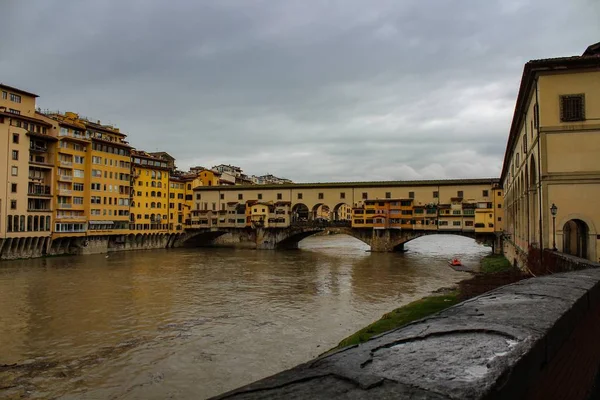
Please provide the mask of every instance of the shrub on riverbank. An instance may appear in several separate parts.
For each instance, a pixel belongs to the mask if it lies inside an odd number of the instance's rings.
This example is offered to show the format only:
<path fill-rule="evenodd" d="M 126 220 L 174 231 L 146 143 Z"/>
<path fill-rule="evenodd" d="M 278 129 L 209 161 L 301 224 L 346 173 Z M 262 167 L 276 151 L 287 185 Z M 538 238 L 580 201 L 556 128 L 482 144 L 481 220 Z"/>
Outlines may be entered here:
<path fill-rule="evenodd" d="M 513 270 L 514 268 L 506 258 L 502 255 L 491 254 L 481 259 L 481 273 L 487 274 L 491 274 Z"/>
<path fill-rule="evenodd" d="M 438 312 L 458 303 L 458 292 L 454 291 L 443 295 L 426 297 L 408 304 L 385 314 L 382 318 L 341 341 L 335 349 L 343 348 L 347 346 L 364 342 L 377 335 L 402 326 L 414 321 Z"/>

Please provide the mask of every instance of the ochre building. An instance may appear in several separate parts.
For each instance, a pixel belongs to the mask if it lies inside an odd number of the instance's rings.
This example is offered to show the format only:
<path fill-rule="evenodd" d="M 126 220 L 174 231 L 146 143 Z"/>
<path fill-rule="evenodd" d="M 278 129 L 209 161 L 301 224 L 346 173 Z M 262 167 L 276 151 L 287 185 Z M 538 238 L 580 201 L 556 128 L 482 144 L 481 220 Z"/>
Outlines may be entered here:
<path fill-rule="evenodd" d="M 501 177 L 502 185 L 505 191 L 505 253 L 509 259 L 520 266 L 526 265 L 529 252 L 541 249 L 555 248 L 559 251 L 600 262 L 600 125 L 600 43 L 589 47 L 581 56 L 534 60 L 525 64 L 509 136 Z"/>

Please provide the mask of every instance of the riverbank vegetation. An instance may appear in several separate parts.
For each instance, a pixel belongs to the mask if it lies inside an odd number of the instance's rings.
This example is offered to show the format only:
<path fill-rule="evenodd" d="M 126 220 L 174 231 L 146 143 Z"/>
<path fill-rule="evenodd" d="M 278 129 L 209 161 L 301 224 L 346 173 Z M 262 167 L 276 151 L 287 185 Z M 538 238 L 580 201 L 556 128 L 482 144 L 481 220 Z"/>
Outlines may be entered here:
<path fill-rule="evenodd" d="M 341 341 L 332 351 L 348 346 L 365 342 L 374 336 L 399 328 L 409 323 L 436 313 L 467 299 L 504 285 L 518 281 L 527 277 L 519 270 L 512 266 L 504 256 L 491 254 L 482 259 L 479 273 L 475 273 L 471 278 L 461 281 L 455 290 L 447 291 L 440 295 L 429 296 L 400 307 L 382 316 L 382 318 Z"/>
<path fill-rule="evenodd" d="M 514 268 L 506 258 L 503 255 L 491 254 L 481 259 L 481 273 L 490 274 L 509 271 Z"/>
<path fill-rule="evenodd" d="M 410 303 L 404 306 L 394 310 L 382 316 L 382 318 L 341 341 L 336 349 L 364 342 L 368 340 L 372 337 L 385 332 L 405 325 L 411 322 L 433 314 L 443 310 L 459 302 L 458 291 L 452 291 L 442 295 L 430 296 Z"/>

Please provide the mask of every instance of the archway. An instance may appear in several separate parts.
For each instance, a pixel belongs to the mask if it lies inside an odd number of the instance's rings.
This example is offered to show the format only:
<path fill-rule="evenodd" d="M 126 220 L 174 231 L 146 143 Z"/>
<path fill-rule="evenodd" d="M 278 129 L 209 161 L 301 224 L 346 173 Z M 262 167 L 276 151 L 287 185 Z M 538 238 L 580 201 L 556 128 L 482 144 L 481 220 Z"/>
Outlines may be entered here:
<path fill-rule="evenodd" d="M 583 258 L 587 258 L 588 238 L 589 229 L 586 223 L 578 219 L 573 219 L 568 221 L 567 221 L 563 227 L 563 252 L 575 256 Z"/>
<path fill-rule="evenodd" d="M 311 215 L 311 220 L 316 221 L 329 221 L 331 217 L 331 211 L 329 206 L 327 205 L 322 203 L 318 203 L 313 207 Z"/>
<path fill-rule="evenodd" d="M 302 203 L 298 203 L 293 206 L 292 211 L 292 222 L 304 222 L 308 221 L 309 215 L 309 211 L 308 207 L 304 204 Z"/>
<path fill-rule="evenodd" d="M 332 215 L 332 220 L 335 221 L 350 221 L 352 217 L 352 207 L 349 205 L 345 203 L 339 203 L 334 207 Z"/>
<path fill-rule="evenodd" d="M 536 243 L 540 239 L 539 228 L 538 202 L 537 181 L 537 176 L 535 160 L 533 154 L 530 159 L 529 168 L 529 178 L 531 198 L 530 217 L 532 220 L 532 234 L 531 243 Z"/>

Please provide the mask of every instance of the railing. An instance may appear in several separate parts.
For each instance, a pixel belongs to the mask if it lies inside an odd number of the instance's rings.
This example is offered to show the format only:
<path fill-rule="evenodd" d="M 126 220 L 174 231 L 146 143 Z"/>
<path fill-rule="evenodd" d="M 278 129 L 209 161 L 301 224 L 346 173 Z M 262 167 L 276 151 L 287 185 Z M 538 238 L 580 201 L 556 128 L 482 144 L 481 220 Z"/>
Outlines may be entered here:
<path fill-rule="evenodd" d="M 56 218 L 58 220 L 87 220 L 87 217 L 83 215 L 79 216 L 73 216 L 71 215 L 67 216 L 61 215 L 57 215 Z"/>
<path fill-rule="evenodd" d="M 53 211 L 49 208 L 29 208 L 28 206 L 27 211 L 30 212 L 50 212 Z"/>
<path fill-rule="evenodd" d="M 71 176 L 63 175 L 59 175 L 59 180 L 66 181 L 72 181 L 73 177 Z"/>
<path fill-rule="evenodd" d="M 51 187 L 49 186 L 36 185 L 28 188 L 28 195 L 41 196 L 51 196 Z"/>
<path fill-rule="evenodd" d="M 72 204 L 70 203 L 57 203 L 58 208 L 64 209 L 68 209 L 72 208 Z"/>
<path fill-rule="evenodd" d="M 59 195 L 70 195 L 72 194 L 72 190 L 68 189 L 59 189 Z"/>
<path fill-rule="evenodd" d="M 74 164 L 70 161 L 68 161 L 60 160 L 60 165 L 63 166 L 71 166 Z"/>
<path fill-rule="evenodd" d="M 45 152 L 49 149 L 45 146 L 41 146 L 32 144 L 30 144 L 30 150 L 33 151 L 41 152 Z"/>

